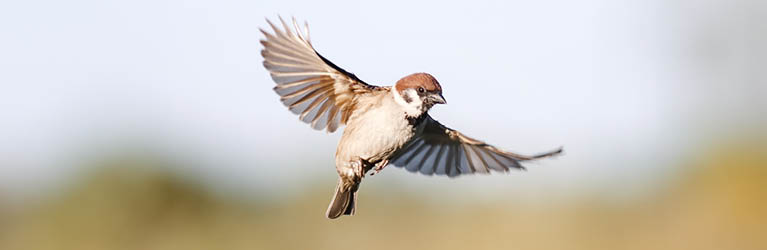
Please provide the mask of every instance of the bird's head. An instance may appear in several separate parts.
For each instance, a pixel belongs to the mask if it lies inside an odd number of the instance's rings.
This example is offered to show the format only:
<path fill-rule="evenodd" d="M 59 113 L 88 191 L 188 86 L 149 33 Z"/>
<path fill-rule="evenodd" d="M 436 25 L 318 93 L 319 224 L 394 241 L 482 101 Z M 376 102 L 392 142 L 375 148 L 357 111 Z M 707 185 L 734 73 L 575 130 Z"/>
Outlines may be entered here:
<path fill-rule="evenodd" d="M 404 106 L 407 114 L 411 116 L 417 116 L 427 111 L 436 104 L 446 104 L 446 101 L 442 95 L 442 89 L 438 81 L 431 75 L 427 73 L 415 73 L 399 79 L 392 90 L 395 92 L 395 99 L 399 104 Z"/>

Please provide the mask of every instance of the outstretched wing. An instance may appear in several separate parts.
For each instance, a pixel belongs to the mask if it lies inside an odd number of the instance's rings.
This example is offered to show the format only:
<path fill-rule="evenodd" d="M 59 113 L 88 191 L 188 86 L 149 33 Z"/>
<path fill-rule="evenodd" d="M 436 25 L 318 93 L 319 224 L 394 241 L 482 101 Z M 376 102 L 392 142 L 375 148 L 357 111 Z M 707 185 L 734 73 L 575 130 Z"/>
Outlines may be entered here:
<path fill-rule="evenodd" d="M 504 151 L 486 143 L 472 138 L 439 123 L 428 115 L 425 116 L 423 132 L 418 135 L 395 154 L 390 163 L 398 167 L 402 167 L 411 172 L 419 172 L 426 175 L 445 175 L 453 177 L 463 174 L 488 173 L 492 170 L 500 172 L 507 172 L 510 168 L 525 169 L 519 162 L 557 155 L 562 152 L 562 148 L 549 152 L 532 156 L 526 156 Z"/>
<path fill-rule="evenodd" d="M 284 104 L 295 114 L 300 114 L 299 119 L 310 124 L 312 128 L 319 130 L 325 129 L 329 132 L 334 132 L 341 124 L 345 124 L 349 118 L 359 95 L 383 89 L 382 88 L 367 84 L 352 74 L 340 68 L 316 52 L 312 46 L 309 37 L 308 24 L 302 31 L 293 19 L 294 33 L 288 25 L 280 18 L 284 30 L 280 29 L 267 19 L 267 21 L 274 31 L 274 35 L 260 29 L 267 39 L 260 41 L 264 48 L 261 52 L 264 59 L 263 65 L 269 71 L 272 78 L 277 84 L 274 89 Z"/>

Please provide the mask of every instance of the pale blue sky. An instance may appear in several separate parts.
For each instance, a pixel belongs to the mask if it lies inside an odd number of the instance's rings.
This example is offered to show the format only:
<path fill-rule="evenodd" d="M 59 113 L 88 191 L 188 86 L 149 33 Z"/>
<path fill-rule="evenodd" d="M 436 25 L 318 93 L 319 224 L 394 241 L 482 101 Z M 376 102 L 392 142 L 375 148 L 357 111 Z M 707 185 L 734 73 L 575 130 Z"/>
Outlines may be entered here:
<path fill-rule="evenodd" d="M 378 1 L 371 3 L 320 1 L 14 1 L 0 4 L 0 139 L 0 189 L 12 193 L 45 190 L 72 176 L 83 159 L 126 148 L 166 154 L 190 163 L 183 170 L 225 188 L 261 193 L 309 180 L 334 185 L 333 153 L 340 133 L 330 135 L 310 129 L 284 108 L 272 91 L 273 83 L 261 65 L 259 27 L 267 28 L 264 18 L 295 17 L 309 22 L 314 47 L 329 59 L 369 83 L 388 86 L 409 72 L 429 72 L 439 79 L 450 104 L 434 108 L 432 115 L 447 125 L 511 151 L 533 153 L 564 146 L 565 156 L 530 164 L 529 171 L 504 175 L 468 177 L 456 179 L 417 176 L 395 168 L 370 179 L 368 186 L 395 183 L 400 186 L 452 192 L 486 193 L 488 189 L 528 196 L 606 189 L 616 193 L 631 193 L 650 187 L 674 172 L 668 168 L 698 154 L 699 144 L 725 132 L 765 121 L 765 77 L 756 66 L 765 63 L 764 5 L 758 1 L 472 1 L 457 3 L 406 1 Z"/>

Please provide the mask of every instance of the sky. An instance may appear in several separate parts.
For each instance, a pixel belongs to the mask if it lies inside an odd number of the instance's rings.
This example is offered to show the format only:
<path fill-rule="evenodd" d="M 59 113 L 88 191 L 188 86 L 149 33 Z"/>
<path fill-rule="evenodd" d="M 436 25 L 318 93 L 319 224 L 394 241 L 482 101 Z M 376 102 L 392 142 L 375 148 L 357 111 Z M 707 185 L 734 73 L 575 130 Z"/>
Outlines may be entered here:
<path fill-rule="evenodd" d="M 767 113 L 767 79 L 760 69 L 767 57 L 764 16 L 765 4 L 758 1 L 480 1 L 453 3 L 438 1 L 382 1 L 370 3 L 327 1 L 9 1 L 0 5 L 0 192 L 21 195 L 43 192 L 82 172 L 83 161 L 119 151 L 165 155 L 184 163 L 176 170 L 200 178 L 226 190 L 256 194 L 285 190 L 301 192 L 304 183 L 324 183 L 330 192 L 335 182 L 333 156 L 340 135 L 313 130 L 282 106 L 262 62 L 259 28 L 268 29 L 265 18 L 276 20 L 278 15 L 309 22 L 314 48 L 336 64 L 371 84 L 390 85 L 401 77 L 414 72 L 429 72 L 440 81 L 449 104 L 435 107 L 430 114 L 445 125 L 510 151 L 531 154 L 564 146 L 565 155 L 528 164 L 529 171 L 452 179 L 420 176 L 393 167 L 367 181 L 380 187 L 393 184 L 430 194 L 442 191 L 478 195 L 513 195 L 533 197 L 599 190 L 614 194 L 641 193 L 675 174 L 674 166 L 701 153 L 703 143 L 728 133 L 765 124 Z"/>

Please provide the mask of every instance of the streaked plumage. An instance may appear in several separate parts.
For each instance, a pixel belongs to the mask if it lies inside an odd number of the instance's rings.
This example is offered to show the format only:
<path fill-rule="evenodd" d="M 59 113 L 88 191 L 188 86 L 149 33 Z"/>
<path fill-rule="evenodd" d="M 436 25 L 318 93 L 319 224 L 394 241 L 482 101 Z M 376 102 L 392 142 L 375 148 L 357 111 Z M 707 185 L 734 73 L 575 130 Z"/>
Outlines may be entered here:
<path fill-rule="evenodd" d="M 309 41 L 308 25 L 305 26 L 306 34 L 302 32 L 294 20 L 294 26 L 296 33 L 292 32 L 286 23 L 281 19 L 284 31 L 281 30 L 267 19 L 268 24 L 273 28 L 275 36 L 261 29 L 260 30 L 268 40 L 260 40 L 264 48 L 261 53 L 264 58 L 263 66 L 270 71 L 272 78 L 277 84 L 273 89 L 281 96 L 281 100 L 293 113 L 300 114 L 299 118 L 303 121 L 311 124 L 312 128 L 320 130 L 325 128 L 329 132 L 334 132 L 341 124 L 345 124 L 355 107 L 357 96 L 369 93 L 381 89 L 380 87 L 369 85 L 360 80 L 355 76 L 334 65 L 316 52 Z"/>
<path fill-rule="evenodd" d="M 265 67 L 277 84 L 274 88 L 283 103 L 294 113 L 299 115 L 299 119 L 310 124 L 312 128 L 334 132 L 342 125 L 347 125 L 336 152 L 336 167 L 339 179 L 335 194 L 326 214 L 328 218 L 336 218 L 343 214 L 355 214 L 357 191 L 364 174 L 373 168 L 377 173 L 390 163 L 398 167 L 428 175 L 446 175 L 452 177 L 463 174 L 486 173 L 493 171 L 505 172 L 511 169 L 524 169 L 519 162 L 551 156 L 561 153 L 561 149 L 533 156 L 526 156 L 504 151 L 444 126 L 429 116 L 428 111 L 433 105 L 445 103 L 440 83 L 431 75 L 424 73 L 412 74 L 402 78 L 392 87 L 388 86 L 382 87 L 368 84 L 332 63 L 314 50 L 309 39 L 308 25 L 302 30 L 293 18 L 293 30 L 280 18 L 283 29 L 279 28 L 267 19 L 275 34 L 261 30 L 267 39 L 261 41 Z"/>

